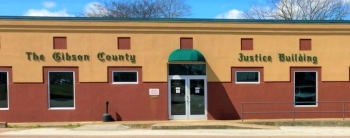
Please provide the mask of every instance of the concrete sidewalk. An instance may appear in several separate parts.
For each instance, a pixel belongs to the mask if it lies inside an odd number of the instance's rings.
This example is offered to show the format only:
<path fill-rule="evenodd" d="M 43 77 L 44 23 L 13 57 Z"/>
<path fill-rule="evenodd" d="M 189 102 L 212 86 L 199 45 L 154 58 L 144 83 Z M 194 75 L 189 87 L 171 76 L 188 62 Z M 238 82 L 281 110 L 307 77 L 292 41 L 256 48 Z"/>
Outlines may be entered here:
<path fill-rule="evenodd" d="M 175 121 L 171 121 L 165 120 L 167 121 L 126 121 L 104 122 L 99 121 L 93 122 L 40 122 L 18 123 L 8 123 L 8 127 L 13 128 L 28 128 L 51 127 L 73 127 L 71 128 L 78 127 L 88 125 L 107 125 L 115 124 L 115 125 L 119 124 L 130 128 L 143 129 L 151 129 L 155 130 L 164 129 L 279 129 L 278 126 L 273 126 L 253 124 L 243 123 L 239 120 L 197 120 Z"/>
<path fill-rule="evenodd" d="M 197 121 L 176 121 L 160 122 L 153 125 L 152 124 L 152 129 L 156 130 L 157 129 L 279 129 L 279 127 L 278 126 L 274 126 L 262 125 L 252 124 L 242 123 L 241 121 L 237 120 L 224 120 L 226 121 L 220 120 L 206 120 L 201 121 L 195 120 Z"/>
<path fill-rule="evenodd" d="M 166 137 L 171 136 L 175 138 L 188 136 L 189 137 L 218 137 L 222 136 L 233 137 L 310 137 L 345 137 L 350 138 L 350 120 L 334 119 L 301 119 L 295 120 L 296 126 L 291 126 L 293 120 L 289 119 L 273 119 L 271 120 L 246 120 L 243 122 L 240 120 L 197 120 L 175 121 L 127 121 L 105 122 L 98 121 L 96 122 L 50 122 L 14 123 L 9 123 L 10 128 L 0 128 L 0 137 L 28 137 L 28 136 L 41 138 L 42 137 L 69 137 L 73 136 L 82 138 L 107 136 L 112 137 L 136 137 L 140 136 L 157 137 Z"/>
<path fill-rule="evenodd" d="M 175 120 L 153 121 L 126 121 L 104 122 L 100 121 L 90 122 L 42 122 L 20 123 L 8 123 L 9 128 L 28 128 L 51 127 L 57 127 L 74 128 L 83 126 L 88 125 L 105 125 L 107 126 L 112 125 L 116 125 L 125 126 L 129 129 L 150 129 L 154 130 L 165 129 L 279 129 L 279 126 L 350 126 L 350 120 L 348 119 L 344 120 L 340 119 L 327 119 L 320 118 L 316 119 L 298 119 L 294 121 L 291 119 L 269 119 L 249 120 L 244 120 L 242 123 L 242 120 L 180 120 L 182 121 Z"/>
<path fill-rule="evenodd" d="M 146 137 L 151 138 L 156 137 L 160 138 L 164 137 L 181 138 L 198 138 L 207 137 L 205 138 L 214 137 L 218 138 L 220 137 L 224 138 L 233 137 L 246 137 L 257 138 L 255 137 L 263 138 L 272 137 L 277 138 L 284 137 L 294 137 L 292 138 L 301 137 L 320 137 L 329 138 L 342 137 L 350 138 L 350 127 L 295 127 L 291 126 L 287 127 L 280 127 L 280 129 L 213 129 L 194 129 L 172 130 L 160 130 L 138 129 L 116 129 L 119 124 L 111 124 L 106 127 L 108 125 L 104 124 L 102 125 L 87 125 L 77 128 L 70 129 L 64 128 L 45 128 L 25 129 L 21 129 L 11 130 L 0 133 L 0 137 L 9 137 L 13 138 L 24 137 L 41 138 L 52 137 L 59 138 L 72 137 L 81 138 L 104 137 L 137 138 Z M 110 127 L 116 127 L 113 129 Z"/>

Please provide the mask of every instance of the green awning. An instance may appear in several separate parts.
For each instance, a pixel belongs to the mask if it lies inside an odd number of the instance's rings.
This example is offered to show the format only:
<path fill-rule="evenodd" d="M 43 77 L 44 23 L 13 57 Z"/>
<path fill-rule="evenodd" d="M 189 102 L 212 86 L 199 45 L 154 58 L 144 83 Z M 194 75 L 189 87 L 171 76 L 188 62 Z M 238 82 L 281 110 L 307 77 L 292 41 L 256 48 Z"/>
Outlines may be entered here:
<path fill-rule="evenodd" d="M 176 49 L 178 50 L 174 50 L 170 55 L 168 59 L 169 62 L 179 61 L 183 61 L 200 62 L 205 62 L 205 58 L 204 57 L 198 50 L 192 49 Z"/>

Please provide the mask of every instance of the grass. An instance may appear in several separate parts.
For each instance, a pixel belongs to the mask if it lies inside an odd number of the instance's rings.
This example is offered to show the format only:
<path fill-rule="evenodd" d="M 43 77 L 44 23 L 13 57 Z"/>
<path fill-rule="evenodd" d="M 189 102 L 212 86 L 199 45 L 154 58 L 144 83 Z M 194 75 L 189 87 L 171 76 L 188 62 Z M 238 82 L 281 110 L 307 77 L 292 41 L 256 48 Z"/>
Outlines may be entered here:
<path fill-rule="evenodd" d="M 9 125 L 6 127 L 11 128 L 22 128 L 20 126 L 16 125 Z"/>
<path fill-rule="evenodd" d="M 152 126 L 153 125 L 155 124 L 123 124 L 122 125 L 130 127 L 128 128 L 142 129 L 150 129 Z"/>
<path fill-rule="evenodd" d="M 42 126 L 38 124 L 33 127 L 35 128 L 40 128 Z"/>
<path fill-rule="evenodd" d="M 38 124 L 37 125 L 31 126 L 25 126 L 13 125 L 9 125 L 6 127 L 11 128 L 39 128 L 42 126 Z"/>
<path fill-rule="evenodd" d="M 62 127 L 67 128 L 76 128 L 81 126 L 79 123 L 75 125 L 73 124 L 69 124 L 65 126 Z"/>

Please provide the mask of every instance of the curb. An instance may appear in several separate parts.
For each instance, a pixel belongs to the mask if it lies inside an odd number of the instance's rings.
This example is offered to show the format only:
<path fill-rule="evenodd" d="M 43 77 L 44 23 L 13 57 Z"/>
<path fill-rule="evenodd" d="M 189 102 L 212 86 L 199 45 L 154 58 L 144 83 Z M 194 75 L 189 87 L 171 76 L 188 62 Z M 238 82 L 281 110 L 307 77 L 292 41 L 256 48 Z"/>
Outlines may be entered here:
<path fill-rule="evenodd" d="M 234 125 L 176 125 L 178 126 L 170 125 L 154 125 L 150 127 L 152 128 L 150 129 L 155 130 L 162 130 L 171 129 L 175 130 L 175 129 L 179 130 L 184 129 L 279 129 L 279 127 L 270 126 L 266 126 L 258 125 L 252 126 Z"/>
<path fill-rule="evenodd" d="M 215 125 L 209 126 L 205 125 L 201 125 L 185 126 L 168 126 L 164 125 L 162 126 L 158 125 L 154 125 L 150 128 L 153 130 L 157 130 L 172 129 L 227 129 L 227 126 L 225 125 Z"/>
<path fill-rule="evenodd" d="M 341 121 L 323 120 L 309 120 L 311 121 L 303 120 L 299 120 L 297 121 L 265 121 L 253 122 L 255 121 L 249 122 L 245 122 L 245 124 L 259 125 L 272 126 L 320 126 L 327 127 L 338 126 L 343 127 L 350 126 L 350 121 L 348 120 Z"/>

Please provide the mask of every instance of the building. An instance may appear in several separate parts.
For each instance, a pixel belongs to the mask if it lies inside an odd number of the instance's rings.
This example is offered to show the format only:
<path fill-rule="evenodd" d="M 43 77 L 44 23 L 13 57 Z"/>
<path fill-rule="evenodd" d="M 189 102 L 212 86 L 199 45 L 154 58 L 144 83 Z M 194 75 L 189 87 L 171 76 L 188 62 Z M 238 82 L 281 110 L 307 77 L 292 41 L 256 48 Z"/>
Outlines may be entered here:
<path fill-rule="evenodd" d="M 72 121 L 101 121 L 108 101 L 108 113 L 116 120 L 144 120 L 197 119 L 220 120 L 227 119 L 297 118 L 333 118 L 350 117 L 350 85 L 349 81 L 350 51 L 350 21 L 284 21 L 262 20 L 216 20 L 194 19 L 128 19 L 61 17 L 0 17 L 0 121 L 13 122 Z"/>

